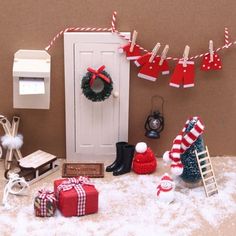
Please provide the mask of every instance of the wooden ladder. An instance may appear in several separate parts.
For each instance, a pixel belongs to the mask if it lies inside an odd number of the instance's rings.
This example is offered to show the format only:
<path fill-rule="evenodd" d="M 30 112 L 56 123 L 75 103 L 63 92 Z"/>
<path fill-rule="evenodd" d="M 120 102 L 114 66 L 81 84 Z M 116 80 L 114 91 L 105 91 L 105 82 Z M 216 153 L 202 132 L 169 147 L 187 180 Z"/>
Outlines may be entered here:
<path fill-rule="evenodd" d="M 206 195 L 208 197 L 212 196 L 214 194 L 218 193 L 218 188 L 211 160 L 207 146 L 206 146 L 205 150 L 198 153 L 195 149 L 195 153 L 197 160 L 198 165 L 202 179 Z"/>

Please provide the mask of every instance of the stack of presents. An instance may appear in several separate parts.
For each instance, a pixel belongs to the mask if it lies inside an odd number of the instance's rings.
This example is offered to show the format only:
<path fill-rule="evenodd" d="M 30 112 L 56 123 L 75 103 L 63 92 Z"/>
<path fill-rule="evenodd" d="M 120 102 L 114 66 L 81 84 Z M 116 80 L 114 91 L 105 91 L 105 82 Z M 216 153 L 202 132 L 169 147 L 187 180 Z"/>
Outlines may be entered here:
<path fill-rule="evenodd" d="M 38 191 L 38 195 L 35 197 L 34 204 L 35 215 L 41 217 L 48 217 L 53 216 L 57 208 L 59 209 L 63 216 L 67 217 L 74 216 L 81 216 L 98 212 L 98 192 L 94 185 L 90 182 L 89 178 L 81 176 L 77 178 L 59 179 L 54 181 L 54 192 L 46 190 L 42 190 Z"/>

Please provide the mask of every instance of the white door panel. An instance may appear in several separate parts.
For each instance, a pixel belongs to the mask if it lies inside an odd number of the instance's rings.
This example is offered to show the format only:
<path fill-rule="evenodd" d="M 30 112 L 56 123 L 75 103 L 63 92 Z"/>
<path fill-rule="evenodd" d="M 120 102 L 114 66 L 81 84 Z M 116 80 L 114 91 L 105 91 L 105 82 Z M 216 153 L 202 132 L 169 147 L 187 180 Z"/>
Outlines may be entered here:
<path fill-rule="evenodd" d="M 127 141 L 128 137 L 128 114 L 129 80 L 129 64 L 124 55 L 118 54 L 118 47 L 126 42 L 109 33 L 71 33 L 65 33 L 65 73 L 66 107 L 66 127 L 67 159 L 70 161 L 101 161 L 115 155 L 115 143 L 118 141 Z M 93 102 L 87 99 L 83 94 L 81 88 L 81 80 L 86 73 L 89 66 L 97 70 L 102 65 L 106 66 L 105 70 L 110 74 L 113 82 L 113 91 L 119 92 L 119 98 L 112 95 L 104 101 L 100 102 Z"/>

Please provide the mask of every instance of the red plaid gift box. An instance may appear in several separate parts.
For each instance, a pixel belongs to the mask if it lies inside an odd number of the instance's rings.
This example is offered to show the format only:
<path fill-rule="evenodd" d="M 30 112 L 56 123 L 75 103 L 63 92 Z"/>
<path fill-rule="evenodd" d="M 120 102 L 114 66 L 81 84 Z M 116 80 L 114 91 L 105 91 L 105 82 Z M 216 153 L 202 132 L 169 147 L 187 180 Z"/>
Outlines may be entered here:
<path fill-rule="evenodd" d="M 54 181 L 54 190 L 58 203 L 58 208 L 64 216 L 68 217 L 71 216 L 80 216 L 95 213 L 98 211 L 98 192 L 93 184 L 89 180 L 88 178 L 80 176 L 81 177 L 75 178 L 60 179 Z"/>
<path fill-rule="evenodd" d="M 39 190 L 37 195 L 35 198 L 34 203 L 34 207 L 35 215 L 41 217 L 49 217 L 54 215 L 56 208 L 56 199 L 54 193 L 54 192 L 46 190 Z"/>

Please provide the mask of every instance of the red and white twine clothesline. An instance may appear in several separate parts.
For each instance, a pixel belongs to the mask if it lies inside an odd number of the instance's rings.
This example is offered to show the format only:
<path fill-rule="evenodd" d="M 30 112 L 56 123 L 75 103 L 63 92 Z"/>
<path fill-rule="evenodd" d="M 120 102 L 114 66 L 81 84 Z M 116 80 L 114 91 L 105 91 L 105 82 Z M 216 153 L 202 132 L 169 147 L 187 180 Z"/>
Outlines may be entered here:
<path fill-rule="evenodd" d="M 115 22 L 116 24 L 116 17 L 117 13 L 115 10 L 112 15 L 111 28 L 105 28 L 85 27 L 69 27 L 65 29 L 60 31 L 51 41 L 47 47 L 44 49 L 47 51 L 51 48 L 57 39 L 67 32 L 110 32 L 115 33 L 120 37 L 130 42 L 131 42 L 131 40 L 116 29 Z M 234 44 L 236 44 L 236 41 L 229 42 L 229 33 L 228 28 L 225 28 L 224 37 L 225 44 L 222 46 L 214 50 L 214 52 L 217 52 L 223 49 L 231 47 Z M 209 54 L 209 52 L 204 53 L 200 54 L 190 57 L 189 60 L 193 60 L 199 58 L 200 58 Z M 172 57 L 170 56 L 165 59 L 170 60 L 172 60 L 177 61 L 175 60 L 179 60 L 182 58 Z M 150 52 L 148 50 L 137 44 L 136 44 L 141 50 L 147 53 L 148 52 Z"/>

